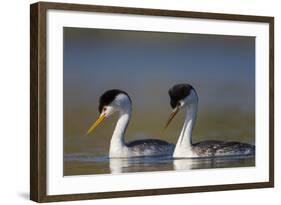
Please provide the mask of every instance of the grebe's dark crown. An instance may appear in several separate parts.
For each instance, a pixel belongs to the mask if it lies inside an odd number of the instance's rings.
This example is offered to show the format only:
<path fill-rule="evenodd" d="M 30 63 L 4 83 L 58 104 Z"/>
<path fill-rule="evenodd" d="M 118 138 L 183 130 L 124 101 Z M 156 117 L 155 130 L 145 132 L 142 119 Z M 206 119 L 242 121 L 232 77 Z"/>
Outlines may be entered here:
<path fill-rule="evenodd" d="M 179 105 L 180 101 L 187 97 L 191 92 L 193 89 L 195 93 L 195 89 L 191 85 L 187 84 L 178 84 L 169 89 L 170 103 L 170 104 L 173 109 Z"/>
<path fill-rule="evenodd" d="M 101 114 L 103 107 L 108 105 L 114 101 L 117 95 L 118 96 L 119 94 L 123 94 L 127 95 L 130 100 L 131 102 L 131 100 L 128 94 L 124 91 L 116 89 L 111 89 L 113 90 L 109 90 L 102 94 L 102 95 L 99 100 L 99 105 L 98 109 Z"/>

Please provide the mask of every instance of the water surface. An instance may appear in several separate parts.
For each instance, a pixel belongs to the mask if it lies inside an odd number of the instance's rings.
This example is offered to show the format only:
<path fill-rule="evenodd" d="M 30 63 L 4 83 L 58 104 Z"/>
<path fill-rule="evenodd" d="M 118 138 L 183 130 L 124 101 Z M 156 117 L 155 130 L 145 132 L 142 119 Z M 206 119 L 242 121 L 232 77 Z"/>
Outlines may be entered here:
<path fill-rule="evenodd" d="M 188 159 L 184 158 L 180 159 L 174 159 L 168 156 L 158 157 L 145 157 L 123 158 L 115 158 L 111 159 L 107 156 L 97 157 L 88 153 L 82 154 L 70 154 L 65 156 L 65 171 L 64 175 L 80 175 L 103 174 L 113 174 L 141 172 L 166 171 L 184 171 L 196 169 L 224 168 L 239 167 L 246 167 L 255 166 L 255 156 L 218 157 L 220 158 L 198 158 Z"/>

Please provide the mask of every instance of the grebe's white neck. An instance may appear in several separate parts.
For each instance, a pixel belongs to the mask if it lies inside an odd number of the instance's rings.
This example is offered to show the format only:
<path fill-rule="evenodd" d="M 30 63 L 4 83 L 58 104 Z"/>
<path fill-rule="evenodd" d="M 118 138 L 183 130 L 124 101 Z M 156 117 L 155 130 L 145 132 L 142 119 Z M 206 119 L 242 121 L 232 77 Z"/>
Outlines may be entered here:
<path fill-rule="evenodd" d="M 195 102 L 191 104 L 189 104 L 187 105 L 185 109 L 186 109 L 186 115 L 183 127 L 180 135 L 175 148 L 174 152 L 173 157 L 193 157 L 192 148 L 192 131 L 195 124 L 197 114 L 198 104 L 199 103 Z"/>
<path fill-rule="evenodd" d="M 114 130 L 111 140 L 110 145 L 109 156 L 111 157 L 115 157 L 122 156 L 122 152 L 123 154 L 125 150 L 123 149 L 127 149 L 125 142 L 124 135 L 125 133 L 130 120 L 131 114 L 131 103 L 128 99 L 128 101 L 122 101 L 124 102 L 118 104 L 118 107 L 119 117 Z"/>

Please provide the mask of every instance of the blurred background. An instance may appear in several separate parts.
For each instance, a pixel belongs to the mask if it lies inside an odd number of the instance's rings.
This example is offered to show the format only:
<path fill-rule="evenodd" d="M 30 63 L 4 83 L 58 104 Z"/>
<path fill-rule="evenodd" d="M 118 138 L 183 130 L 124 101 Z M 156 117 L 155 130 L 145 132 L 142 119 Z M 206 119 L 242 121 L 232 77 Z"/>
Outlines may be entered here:
<path fill-rule="evenodd" d="M 107 156 L 110 141 L 117 119 L 117 115 L 106 120 L 90 136 L 86 136 L 87 130 L 93 121 L 99 116 L 98 109 L 99 98 L 107 89 L 120 89 L 126 91 L 131 97 L 133 104 L 133 110 L 132 117 L 125 136 L 126 141 L 147 138 L 157 138 L 175 143 L 180 133 L 183 123 L 184 113 L 182 112 L 177 116 L 161 138 L 163 127 L 171 111 L 169 103 L 168 89 L 175 84 L 182 83 L 188 83 L 194 86 L 199 96 L 199 107 L 196 125 L 193 134 L 193 142 L 211 139 L 240 141 L 255 144 L 255 37 L 249 37 L 175 33 L 130 31 L 80 28 L 74 28 L 64 27 L 64 97 L 64 157 L 81 153 L 90 153 L 95 156 Z M 65 173 L 74 173 L 72 165 L 65 161 Z"/>

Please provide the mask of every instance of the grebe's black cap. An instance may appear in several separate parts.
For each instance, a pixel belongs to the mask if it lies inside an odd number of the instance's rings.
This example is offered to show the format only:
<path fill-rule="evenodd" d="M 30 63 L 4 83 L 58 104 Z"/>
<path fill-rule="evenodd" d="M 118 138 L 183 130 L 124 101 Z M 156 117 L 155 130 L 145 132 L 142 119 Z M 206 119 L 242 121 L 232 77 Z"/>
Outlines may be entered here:
<path fill-rule="evenodd" d="M 170 100 L 170 104 L 173 109 L 178 106 L 180 102 L 179 101 L 184 99 L 185 98 L 190 94 L 191 90 L 195 90 L 194 89 L 191 85 L 187 84 L 179 84 L 175 85 L 171 88 L 170 88 L 168 92 L 169 92 Z"/>
<path fill-rule="evenodd" d="M 113 90 L 109 90 L 102 94 L 102 95 L 99 100 L 99 105 L 98 109 L 101 114 L 103 107 L 108 105 L 114 101 L 117 95 L 122 94 L 123 94 L 127 95 L 130 100 L 131 102 L 131 100 L 128 94 L 124 91 L 116 89 L 111 89 Z"/>

